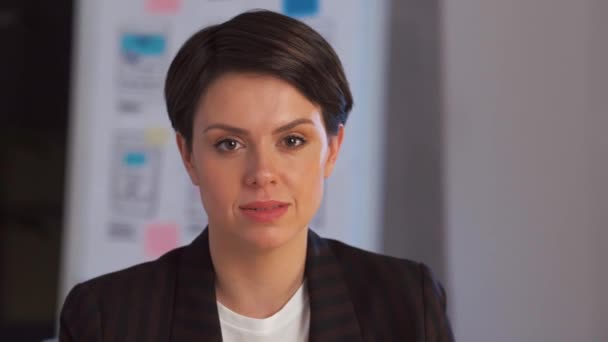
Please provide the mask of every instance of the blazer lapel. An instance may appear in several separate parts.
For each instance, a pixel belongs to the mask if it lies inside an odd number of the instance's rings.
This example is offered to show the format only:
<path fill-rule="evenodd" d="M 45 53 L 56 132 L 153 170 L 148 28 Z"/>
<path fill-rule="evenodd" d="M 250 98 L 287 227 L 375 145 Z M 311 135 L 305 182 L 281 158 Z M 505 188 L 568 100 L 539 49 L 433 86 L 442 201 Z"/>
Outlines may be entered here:
<path fill-rule="evenodd" d="M 310 342 L 352 342 L 363 341 L 361 332 L 345 281 L 342 276 L 342 270 L 336 258 L 325 240 L 309 229 L 308 234 L 306 267 L 305 271 L 311 311 L 309 337 Z M 172 324 L 171 341 L 178 342 L 204 341 L 209 342 L 222 342 L 221 331 L 215 295 L 215 276 L 209 250 L 208 231 L 206 228 L 190 245 L 185 248 L 179 262 Z"/>
<path fill-rule="evenodd" d="M 306 270 L 305 270 L 310 301 L 311 314 L 309 338 L 310 342 L 345 341 L 352 342 L 363 341 L 360 328 L 339 263 L 326 241 L 309 229 L 308 236 Z"/>
<path fill-rule="evenodd" d="M 221 342 L 221 331 L 215 295 L 215 279 L 213 267 L 209 251 L 208 232 L 206 228 L 190 245 L 185 248 L 179 262 L 175 298 L 171 337 L 171 342 L 190 342 L 194 341 Z"/>

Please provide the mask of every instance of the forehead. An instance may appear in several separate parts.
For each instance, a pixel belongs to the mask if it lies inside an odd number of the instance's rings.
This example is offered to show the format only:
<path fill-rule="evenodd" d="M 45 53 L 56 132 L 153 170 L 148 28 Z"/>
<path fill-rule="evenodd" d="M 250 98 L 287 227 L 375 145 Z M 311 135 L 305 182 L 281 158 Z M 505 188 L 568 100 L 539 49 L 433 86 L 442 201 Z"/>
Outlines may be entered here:
<path fill-rule="evenodd" d="M 228 123 L 250 127 L 280 124 L 300 118 L 308 118 L 316 121 L 321 119 L 321 112 L 320 107 L 310 101 L 296 88 L 282 79 L 269 75 L 249 73 L 225 73 L 212 82 L 203 95 L 197 107 L 195 115 L 195 125 L 214 123 Z"/>

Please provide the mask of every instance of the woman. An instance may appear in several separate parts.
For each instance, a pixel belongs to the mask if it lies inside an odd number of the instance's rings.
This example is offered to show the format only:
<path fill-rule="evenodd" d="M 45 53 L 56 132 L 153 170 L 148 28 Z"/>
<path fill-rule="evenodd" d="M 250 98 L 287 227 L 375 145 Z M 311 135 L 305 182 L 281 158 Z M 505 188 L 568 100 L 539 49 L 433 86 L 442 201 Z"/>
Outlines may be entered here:
<path fill-rule="evenodd" d="M 60 341 L 453 341 L 446 314 L 444 291 L 425 265 L 370 253 L 317 235 L 307 228 L 322 200 L 324 179 L 330 176 L 341 148 L 347 116 L 352 106 L 352 97 L 340 62 L 334 51 L 322 37 L 302 22 L 266 10 L 242 14 L 222 24 L 203 29 L 190 38 L 181 48 L 169 68 L 165 88 L 167 108 L 184 165 L 193 183 L 198 187 L 209 221 L 206 230 L 189 245 L 172 251 L 157 260 L 78 284 L 68 295 L 61 313 Z"/>

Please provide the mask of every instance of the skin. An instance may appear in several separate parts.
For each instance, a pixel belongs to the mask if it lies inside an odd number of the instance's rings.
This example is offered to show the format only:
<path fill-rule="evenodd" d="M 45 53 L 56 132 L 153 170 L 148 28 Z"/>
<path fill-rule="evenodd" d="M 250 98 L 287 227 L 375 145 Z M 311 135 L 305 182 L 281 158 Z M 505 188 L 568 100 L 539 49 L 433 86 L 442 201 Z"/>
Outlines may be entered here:
<path fill-rule="evenodd" d="M 199 102 L 194 117 L 191 149 L 179 132 L 176 139 L 186 169 L 192 181 L 199 189 L 201 198 L 209 219 L 210 251 L 216 274 L 216 296 L 222 304 L 243 315 L 259 318 L 270 316 L 279 310 L 295 292 L 303 280 L 308 225 L 321 204 L 324 180 L 331 175 L 343 141 L 344 127 L 340 126 L 338 134 L 327 136 L 319 106 L 311 102 L 289 83 L 272 76 L 244 73 L 229 73 L 220 77 L 211 84 Z M 254 221 L 243 214 L 242 206 L 253 201 L 275 200 L 288 203 L 287 212 L 275 221 L 262 223 Z"/>

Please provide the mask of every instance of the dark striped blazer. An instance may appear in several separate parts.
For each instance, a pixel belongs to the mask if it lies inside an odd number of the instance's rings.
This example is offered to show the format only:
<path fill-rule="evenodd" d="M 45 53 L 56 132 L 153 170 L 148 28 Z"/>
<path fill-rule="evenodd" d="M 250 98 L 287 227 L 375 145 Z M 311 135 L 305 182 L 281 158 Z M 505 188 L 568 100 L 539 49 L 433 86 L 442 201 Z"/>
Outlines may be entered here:
<path fill-rule="evenodd" d="M 309 229 L 305 271 L 311 307 L 310 342 L 335 341 L 353 342 L 360 341 L 453 341 L 452 333 L 445 311 L 445 295 L 443 289 L 425 265 L 405 260 L 379 255 L 355 248 L 334 240 L 323 239 Z M 214 287 L 214 272 L 208 248 L 208 232 L 206 230 L 189 245 L 173 250 L 156 260 L 93 279 L 77 285 L 68 294 L 60 314 L 60 341 L 98 342 L 143 341 L 203 342 L 222 340 Z"/>

